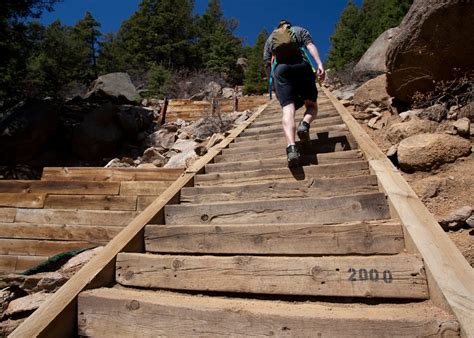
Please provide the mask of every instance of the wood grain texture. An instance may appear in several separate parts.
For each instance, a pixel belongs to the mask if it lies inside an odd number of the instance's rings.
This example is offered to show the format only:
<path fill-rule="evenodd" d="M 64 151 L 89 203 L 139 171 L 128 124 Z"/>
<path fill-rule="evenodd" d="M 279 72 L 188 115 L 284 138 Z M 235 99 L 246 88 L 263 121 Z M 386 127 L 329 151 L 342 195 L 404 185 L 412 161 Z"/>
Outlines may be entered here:
<path fill-rule="evenodd" d="M 126 168 L 112 168 L 80 167 L 47 167 L 43 169 L 42 180 L 53 181 L 106 181 L 110 182 L 133 181 L 174 181 L 183 173 L 184 168 L 171 169 L 165 168 L 148 169 Z"/>
<path fill-rule="evenodd" d="M 104 210 L 127 211 L 132 211 L 136 210 L 137 202 L 137 197 L 133 196 L 99 195 L 48 195 L 45 200 L 44 207 L 50 209 L 70 209 L 93 210 Z"/>
<path fill-rule="evenodd" d="M 139 182 L 121 182 L 120 189 L 120 196 L 136 196 L 140 195 L 144 196 L 149 195 L 155 196 L 162 193 L 170 186 L 170 182 L 162 182 L 144 181 Z"/>
<path fill-rule="evenodd" d="M 0 193 L 0 207 L 28 208 L 43 208 L 46 194 L 24 193 Z"/>
<path fill-rule="evenodd" d="M 165 207 L 165 224 L 241 224 L 284 223 L 294 222 L 309 223 L 331 223 L 382 219 L 389 218 L 389 210 L 383 193 L 372 193 L 364 194 L 326 198 L 286 199 L 282 200 L 231 202 L 215 204 L 189 205 L 169 205 Z"/>
<path fill-rule="evenodd" d="M 11 255 L 34 256 L 52 256 L 64 252 L 93 247 L 100 244 L 87 241 L 62 241 L 34 240 L 12 239 L 0 239 L 0 255 Z"/>
<path fill-rule="evenodd" d="M 92 241 L 95 243 L 106 243 L 110 240 L 124 228 L 115 226 L 98 226 L 76 225 L 58 225 L 44 224 L 22 223 L 0 223 L 0 238 L 7 239 L 55 240 L 72 241 Z"/>
<path fill-rule="evenodd" d="M 0 272 L 4 272 L 8 273 L 17 272 L 17 273 L 22 272 L 26 270 L 42 263 L 48 259 L 48 257 L 35 256 L 5 255 L 0 255 Z"/>
<path fill-rule="evenodd" d="M 0 222 L 8 222 L 10 223 L 15 221 L 15 220 L 17 209 L 13 208 L 0 208 Z"/>
<path fill-rule="evenodd" d="M 250 126 L 246 131 L 242 133 L 242 136 L 249 136 L 253 135 L 270 133 L 282 130 L 282 124 L 274 124 L 255 126 Z M 341 118 L 338 114 L 337 116 L 331 117 L 315 120 L 311 123 L 311 131 L 315 128 L 323 129 L 325 127 L 329 127 L 343 124 Z"/>
<path fill-rule="evenodd" d="M 295 198 L 320 197 L 330 197 L 374 192 L 378 191 L 377 176 L 362 175 L 362 176 L 328 178 L 326 179 L 314 178 L 293 182 L 276 181 L 267 183 L 246 184 L 231 186 L 214 186 L 192 187 L 183 188 L 181 192 L 181 203 L 192 203 L 194 204 L 214 202 L 272 199 Z"/>
<path fill-rule="evenodd" d="M 404 248 L 403 232 L 399 223 L 392 221 L 374 221 L 370 222 L 362 222 L 318 225 L 289 223 L 280 225 L 274 224 L 251 225 L 243 224 L 213 226 L 209 225 L 148 225 L 145 229 L 145 247 L 147 252 L 164 253 L 232 254 L 279 255 L 305 255 L 396 254 L 401 252 Z"/>
<path fill-rule="evenodd" d="M 117 256 L 116 281 L 122 285 L 126 286 L 183 290 L 267 294 L 351 297 L 387 298 L 428 299 L 428 290 L 422 261 L 419 257 L 412 255 L 378 256 L 374 257 L 284 257 L 232 256 L 228 257 L 208 256 L 191 256 L 126 253 L 122 253 Z M 369 280 L 369 271 L 372 271 L 373 280 Z M 354 277 L 351 269 L 357 270 Z M 387 278 L 389 270 L 391 279 Z"/>
<path fill-rule="evenodd" d="M 361 150 L 350 150 L 348 151 L 337 152 L 331 153 L 323 153 L 317 154 L 317 163 L 320 165 L 340 163 L 359 160 L 363 159 L 363 154 L 359 151 Z"/>
<path fill-rule="evenodd" d="M 119 184 L 112 182 L 100 182 L 78 181 L 73 181 L 69 182 L 63 181 L 46 181 L 34 180 L 30 181 L 20 180 L 5 180 L 0 182 L 0 193 L 39 193 L 62 194 L 72 195 L 77 194 L 83 194 L 116 195 L 119 191 Z"/>
<path fill-rule="evenodd" d="M 80 295 L 78 303 L 79 311 L 79 335 L 91 337 L 118 336 L 137 336 L 137 328 L 140 328 L 140 337 L 172 336 L 184 337 L 199 336 L 266 337 L 270 336 L 319 337 L 376 337 L 397 335 L 401 337 L 454 336 L 459 335 L 459 327 L 453 317 L 441 311 L 428 302 L 416 303 L 408 305 L 398 304 L 371 306 L 361 304 L 340 306 L 336 304 L 319 304 L 311 302 L 279 302 L 264 300 L 231 299 L 216 297 L 177 295 L 173 293 L 114 289 L 99 289 L 85 292 Z M 110 309 L 114 309 L 112 316 Z"/>
<path fill-rule="evenodd" d="M 368 164 L 364 161 L 357 161 L 330 165 L 326 165 L 308 166 L 292 168 L 285 167 L 247 171 L 242 171 L 226 173 L 214 173 L 199 175 L 195 178 L 195 186 L 230 185 L 260 183 L 282 181 L 287 181 L 292 182 L 315 178 L 323 178 L 346 177 L 365 175 L 368 174 Z"/>
<path fill-rule="evenodd" d="M 17 209 L 16 222 L 24 223 L 45 224 L 59 224 L 82 225 L 98 225 L 125 226 L 138 214 L 136 212 L 128 211 L 113 211 L 87 210 L 47 209 Z"/>

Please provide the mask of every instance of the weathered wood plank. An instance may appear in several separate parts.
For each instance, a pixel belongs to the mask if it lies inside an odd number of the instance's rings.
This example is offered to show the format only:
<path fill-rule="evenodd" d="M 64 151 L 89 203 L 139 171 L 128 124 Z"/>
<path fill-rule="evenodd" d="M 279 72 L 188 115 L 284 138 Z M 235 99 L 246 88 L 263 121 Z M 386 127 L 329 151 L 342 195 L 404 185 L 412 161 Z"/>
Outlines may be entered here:
<path fill-rule="evenodd" d="M 365 175 L 368 174 L 368 164 L 364 161 L 351 162 L 327 165 L 308 166 L 293 168 L 284 167 L 276 168 L 264 169 L 249 171 L 241 171 L 225 173 L 214 173 L 199 175 L 195 177 L 195 186 L 211 186 L 216 184 L 225 185 L 233 185 L 246 183 L 250 184 L 255 183 L 260 183 L 280 181 L 284 180 L 289 182 L 300 181 L 315 178 L 323 178 L 346 177 Z"/>
<path fill-rule="evenodd" d="M 95 243 L 106 243 L 110 240 L 124 228 L 116 226 L 101 226 L 67 225 L 34 224 L 30 223 L 0 223 L 0 238 L 9 239 L 7 238 L 18 239 L 54 240 L 73 241 L 89 241 Z"/>
<path fill-rule="evenodd" d="M 82 210 L 40 209 L 17 209 L 16 222 L 24 223 L 45 224 L 58 224 L 81 225 L 93 225 L 126 226 L 137 214 L 137 212 L 127 211 L 111 211 L 89 210 Z"/>
<path fill-rule="evenodd" d="M 428 290 L 421 257 L 413 255 L 406 255 L 363 257 L 290 257 L 276 256 L 272 257 L 250 256 L 195 256 L 122 253 L 117 256 L 116 278 L 118 283 L 125 286 L 201 291 L 291 295 L 354 297 L 420 299 L 428 299 Z"/>
<path fill-rule="evenodd" d="M 363 159 L 363 156 L 360 150 L 351 150 L 347 151 L 328 153 L 323 153 L 317 154 L 317 163 L 320 165 L 340 163 L 342 163 L 350 161 L 354 161 Z"/>
<path fill-rule="evenodd" d="M 317 198 L 295 199 L 253 201 L 237 202 L 230 202 L 215 204 L 189 205 L 169 205 L 165 207 L 165 224 L 245 224 L 254 224 L 273 223 L 278 224 L 296 222 L 316 224 L 321 223 L 337 223 L 368 220 L 383 219 L 389 218 L 389 211 L 384 194 L 380 193 L 353 195 L 328 198 Z"/>
<path fill-rule="evenodd" d="M 171 184 L 170 182 L 165 182 L 141 181 L 139 182 L 121 182 L 120 191 L 120 195 L 125 196 L 136 196 L 141 195 L 143 196 L 150 195 L 154 196 L 159 195 L 165 191 Z"/>
<path fill-rule="evenodd" d="M 0 207 L 4 207 L 27 208 L 43 208 L 46 194 L 22 193 L 0 193 Z"/>
<path fill-rule="evenodd" d="M 42 180 L 52 181 L 73 181 L 106 181 L 110 182 L 133 181 L 175 181 L 183 172 L 183 168 L 172 169 L 166 168 L 147 169 L 127 168 L 107 168 L 85 167 L 48 167 L 43 169 Z"/>
<path fill-rule="evenodd" d="M 147 252 L 164 253 L 233 254 L 276 255 L 304 255 L 395 254 L 400 253 L 404 248 L 404 240 L 401 225 L 394 221 L 372 221 L 349 223 L 319 225 L 283 224 L 251 225 L 243 224 L 218 226 L 206 225 L 148 225 L 145 229 L 145 248 Z"/>
<path fill-rule="evenodd" d="M 141 337 L 171 336 L 184 337 L 226 336 L 239 337 L 257 336 L 332 337 L 376 337 L 397 335 L 401 337 L 454 336 L 459 334 L 459 327 L 453 317 L 435 307 L 429 302 L 372 306 L 361 304 L 346 304 L 342 305 L 307 302 L 278 302 L 266 300 L 252 300 L 199 296 L 191 296 L 165 292 L 112 289 L 98 289 L 84 292 L 79 296 L 78 305 L 79 316 L 78 323 L 80 336 L 94 337 L 117 336 L 137 336 L 137 327 Z"/>
<path fill-rule="evenodd" d="M 318 123 L 314 122 L 314 129 L 310 130 L 311 134 L 331 131 L 344 129 L 342 121 L 339 117 L 335 118 L 326 118 L 332 120 L 324 123 L 320 122 Z M 242 137 L 259 135 L 269 134 L 273 134 L 281 132 L 283 130 L 281 125 L 274 125 L 266 127 L 259 127 L 254 129 L 250 129 L 241 135 Z"/>
<path fill-rule="evenodd" d="M 0 222 L 6 222 L 10 223 L 11 222 L 15 222 L 15 220 L 17 209 L 13 208 L 0 208 Z"/>
<path fill-rule="evenodd" d="M 0 272 L 5 273 L 21 272 L 28 269 L 33 267 L 42 263 L 49 258 L 45 256 L 25 256 L 13 255 L 15 256 L 7 255 L 0 255 Z"/>
<path fill-rule="evenodd" d="M 271 130 L 275 131 L 283 129 L 282 128 L 281 120 L 280 123 L 270 123 L 269 121 L 267 125 L 256 125 L 252 124 L 242 135 L 253 135 L 262 133 L 266 133 Z M 343 124 L 341 117 L 338 114 L 334 116 L 318 119 L 313 120 L 310 125 L 311 125 L 311 130 L 314 130 L 316 128 L 321 128 L 326 127 Z"/>
<path fill-rule="evenodd" d="M 193 203 L 193 204 L 214 202 L 271 199 L 294 198 L 321 197 L 331 197 L 335 196 L 374 192 L 378 191 L 377 176 L 364 175 L 351 177 L 322 179 L 316 178 L 293 182 L 274 182 L 246 185 L 224 186 L 209 186 L 201 187 L 183 188 L 181 192 L 181 203 Z"/>
<path fill-rule="evenodd" d="M 47 195 L 44 205 L 44 208 L 55 209 L 71 209 L 94 210 L 105 210 L 128 211 L 132 211 L 136 210 L 137 202 L 137 197 L 131 196 L 85 195 Z"/>
<path fill-rule="evenodd" d="M 154 196 L 152 195 L 148 196 L 138 196 L 137 199 L 137 211 L 143 211 L 159 197 L 159 195 Z"/>
<path fill-rule="evenodd" d="M 52 256 L 64 252 L 97 246 L 99 243 L 80 241 L 59 241 L 37 240 L 9 239 L 0 239 L 0 255 L 11 255 L 34 256 Z"/>
<path fill-rule="evenodd" d="M 72 195 L 77 194 L 84 194 L 115 195 L 119 193 L 119 183 L 109 182 L 70 181 L 46 181 L 34 180 L 30 181 L 20 180 L 5 180 L 0 182 L 0 193 L 39 193 L 62 194 Z"/>

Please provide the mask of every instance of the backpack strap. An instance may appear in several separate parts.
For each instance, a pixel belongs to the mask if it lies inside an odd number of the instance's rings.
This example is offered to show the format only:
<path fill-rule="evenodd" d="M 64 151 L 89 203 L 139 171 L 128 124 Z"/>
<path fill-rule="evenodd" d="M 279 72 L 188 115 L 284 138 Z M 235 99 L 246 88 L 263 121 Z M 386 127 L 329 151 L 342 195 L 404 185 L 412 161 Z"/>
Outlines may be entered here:
<path fill-rule="evenodd" d="M 271 64 L 271 70 L 269 78 L 269 91 L 270 99 L 272 99 L 273 83 L 273 77 L 274 71 L 276 67 L 277 63 L 276 59 L 274 55 L 272 55 Z"/>

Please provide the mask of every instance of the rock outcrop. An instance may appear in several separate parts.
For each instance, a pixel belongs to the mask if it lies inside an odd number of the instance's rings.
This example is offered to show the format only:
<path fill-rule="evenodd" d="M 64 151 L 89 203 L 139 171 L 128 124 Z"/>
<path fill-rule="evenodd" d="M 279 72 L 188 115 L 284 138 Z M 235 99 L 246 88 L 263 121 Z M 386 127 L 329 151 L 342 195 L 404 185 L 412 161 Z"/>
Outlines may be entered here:
<path fill-rule="evenodd" d="M 471 141 L 455 136 L 444 134 L 420 134 L 409 137 L 403 140 L 398 147 L 398 160 L 401 168 L 405 171 L 428 171 L 438 167 L 445 163 L 453 162 L 460 157 L 469 155 L 471 151 Z"/>
<path fill-rule="evenodd" d="M 438 126 L 436 122 L 422 120 L 416 117 L 413 117 L 408 121 L 394 124 L 389 127 L 386 134 L 386 138 L 390 143 L 395 144 L 399 143 L 402 140 L 415 135 L 435 132 Z"/>
<path fill-rule="evenodd" d="M 99 77 L 98 79 L 93 82 L 91 88 L 84 98 L 85 99 L 91 99 L 91 98 L 112 100 L 119 103 L 134 103 L 139 98 L 139 94 L 132 82 L 129 75 L 126 73 L 111 73 Z"/>
<path fill-rule="evenodd" d="M 453 79 L 458 78 L 474 69 L 474 37 L 472 33 L 474 18 L 474 7 L 471 1 L 463 1 L 441 0 L 436 1 L 426 0 L 415 0 L 409 11 L 399 27 L 399 33 L 392 39 L 387 52 L 387 86 L 389 94 L 406 103 L 411 103 L 413 96 L 416 92 L 426 92 L 434 89 L 436 81 Z"/>
<path fill-rule="evenodd" d="M 392 39 L 398 32 L 398 28 L 390 28 L 379 36 L 372 44 L 359 61 L 354 68 L 354 73 L 357 75 L 378 75 L 386 72 L 386 54 L 390 43 Z"/>
<path fill-rule="evenodd" d="M 378 107 L 386 108 L 390 107 L 390 97 L 386 91 L 386 74 L 377 77 L 368 81 L 358 88 L 354 93 L 353 102 L 357 110 L 363 111 L 368 107 L 373 104 Z"/>

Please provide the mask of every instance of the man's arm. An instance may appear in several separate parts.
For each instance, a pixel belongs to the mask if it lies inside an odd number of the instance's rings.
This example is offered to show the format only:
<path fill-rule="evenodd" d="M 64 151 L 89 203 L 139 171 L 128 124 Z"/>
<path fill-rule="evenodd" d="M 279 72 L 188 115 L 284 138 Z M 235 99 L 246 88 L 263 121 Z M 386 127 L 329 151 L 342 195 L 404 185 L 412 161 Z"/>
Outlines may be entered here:
<path fill-rule="evenodd" d="M 271 49 L 271 38 L 269 37 L 266 42 L 264 47 L 263 60 L 265 68 L 267 78 L 271 77 L 270 76 L 271 70 L 271 60 L 272 56 Z"/>
<path fill-rule="evenodd" d="M 313 58 L 316 62 L 318 66 L 317 74 L 320 81 L 324 81 L 325 77 L 325 72 L 324 67 L 319 54 L 318 50 L 316 46 L 313 42 L 311 42 L 305 46 L 307 47 L 307 48 Z"/>

